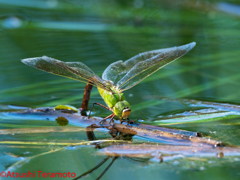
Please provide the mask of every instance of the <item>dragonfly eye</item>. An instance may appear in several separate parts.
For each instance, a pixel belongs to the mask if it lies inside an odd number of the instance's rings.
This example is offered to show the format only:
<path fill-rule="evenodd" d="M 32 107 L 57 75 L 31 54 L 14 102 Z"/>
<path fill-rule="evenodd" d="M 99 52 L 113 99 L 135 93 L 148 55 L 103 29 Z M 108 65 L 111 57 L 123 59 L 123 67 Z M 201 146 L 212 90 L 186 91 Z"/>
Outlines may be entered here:
<path fill-rule="evenodd" d="M 124 107 L 123 111 L 122 112 L 122 119 L 127 119 L 129 116 L 131 112 L 131 109 L 127 107 Z"/>

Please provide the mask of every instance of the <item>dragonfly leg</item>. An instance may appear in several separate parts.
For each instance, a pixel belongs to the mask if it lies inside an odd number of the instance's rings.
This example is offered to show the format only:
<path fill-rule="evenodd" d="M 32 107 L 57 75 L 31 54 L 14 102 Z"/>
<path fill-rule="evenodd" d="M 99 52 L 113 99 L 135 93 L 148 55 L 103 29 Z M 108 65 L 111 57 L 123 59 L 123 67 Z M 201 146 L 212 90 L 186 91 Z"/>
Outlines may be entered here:
<path fill-rule="evenodd" d="M 112 109 L 99 103 L 95 102 L 94 104 L 96 104 L 110 111 L 114 111 Z"/>
<path fill-rule="evenodd" d="M 127 123 L 128 121 L 127 126 L 130 124 L 133 124 L 134 122 L 135 121 L 128 119 L 130 118 L 128 118 L 127 117 Z M 121 125 L 125 120 L 126 122 L 126 120 L 121 119 L 121 121 L 120 119 Z"/>
<path fill-rule="evenodd" d="M 114 113 L 110 115 L 112 115 L 112 116 L 109 122 L 109 124 L 112 122 L 114 122 L 113 117 L 114 119 L 115 115 Z"/>
<path fill-rule="evenodd" d="M 130 118 L 127 118 L 128 124 L 127 122 L 127 127 L 129 124 L 133 124 L 134 121 L 129 119 Z"/>
<path fill-rule="evenodd" d="M 112 137 L 113 138 L 115 139 L 116 138 L 118 134 L 118 130 L 114 128 L 111 128 L 109 132 L 108 132 Z"/>
<path fill-rule="evenodd" d="M 115 158 L 114 156 L 111 162 L 102 173 L 96 180 L 99 180 L 107 171 L 112 165 L 114 162 L 118 157 L 115 156 Z"/>
<path fill-rule="evenodd" d="M 109 123 L 112 121 L 115 115 L 113 112 L 112 114 L 106 117 L 102 120 L 101 121 L 99 124 L 101 124 L 107 120 L 105 119 L 111 118 Z"/>
<path fill-rule="evenodd" d="M 108 157 L 107 157 L 97 165 L 91 169 L 77 177 L 72 180 L 75 180 L 79 179 L 91 173 L 96 170 L 107 161 L 110 157 L 109 155 Z"/>
<path fill-rule="evenodd" d="M 100 106 L 106 109 L 108 109 L 108 110 L 113 112 L 114 111 L 110 108 L 99 103 L 95 102 L 94 102 L 92 107 L 89 113 L 88 118 L 89 120 L 90 116 L 90 115 L 92 111 L 95 104 Z"/>

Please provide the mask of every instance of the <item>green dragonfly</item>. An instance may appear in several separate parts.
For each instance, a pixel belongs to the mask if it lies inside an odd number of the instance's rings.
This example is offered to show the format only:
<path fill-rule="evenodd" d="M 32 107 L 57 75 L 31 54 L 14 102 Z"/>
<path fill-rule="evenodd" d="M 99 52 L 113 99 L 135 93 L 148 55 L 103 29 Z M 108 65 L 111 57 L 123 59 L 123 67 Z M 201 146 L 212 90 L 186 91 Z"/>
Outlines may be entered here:
<path fill-rule="evenodd" d="M 92 85 L 97 86 L 99 92 L 101 96 L 104 100 L 108 107 L 105 106 L 98 103 L 95 103 L 113 112 L 108 116 L 101 121 L 102 122 L 106 121 L 106 119 L 110 118 L 110 123 L 116 115 L 122 120 L 126 120 L 129 116 L 131 111 L 130 105 L 125 99 L 123 92 L 124 91 L 131 88 L 161 68 L 173 61 L 182 56 L 191 50 L 197 43 L 194 42 L 181 46 L 149 51 L 139 54 L 131 58 L 124 62 L 120 60 L 113 63 L 108 66 L 103 73 L 102 78 L 96 75 L 91 69 L 81 62 L 65 62 L 48 57 L 47 56 L 23 59 L 22 62 L 25 64 L 47 72 L 63 76 L 87 83 Z"/>

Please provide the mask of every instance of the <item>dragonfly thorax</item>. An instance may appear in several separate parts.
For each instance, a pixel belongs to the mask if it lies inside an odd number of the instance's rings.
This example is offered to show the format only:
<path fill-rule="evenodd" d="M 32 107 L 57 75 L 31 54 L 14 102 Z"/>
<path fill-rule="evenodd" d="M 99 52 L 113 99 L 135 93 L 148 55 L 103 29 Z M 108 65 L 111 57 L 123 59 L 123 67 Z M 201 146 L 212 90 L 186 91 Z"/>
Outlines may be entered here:
<path fill-rule="evenodd" d="M 130 106 L 130 104 L 126 101 L 124 96 L 122 92 L 117 89 L 116 89 L 113 85 L 112 92 L 105 90 L 99 87 L 98 88 L 100 94 L 109 108 L 111 108 L 116 116 L 117 116 L 121 119 L 127 119 L 129 116 L 131 111 Z"/>
<path fill-rule="evenodd" d="M 127 119 L 129 116 L 131 112 L 130 104 L 125 100 L 117 102 L 113 108 L 114 114 L 119 117 L 121 118 L 119 119 Z"/>

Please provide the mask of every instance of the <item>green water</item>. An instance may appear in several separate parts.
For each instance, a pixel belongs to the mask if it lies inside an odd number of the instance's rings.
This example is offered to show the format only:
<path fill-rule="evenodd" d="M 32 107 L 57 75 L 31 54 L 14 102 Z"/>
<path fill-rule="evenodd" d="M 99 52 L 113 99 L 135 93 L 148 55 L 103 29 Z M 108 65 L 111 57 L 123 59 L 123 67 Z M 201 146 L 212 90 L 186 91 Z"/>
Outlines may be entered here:
<path fill-rule="evenodd" d="M 223 4 L 222 1 L 200 1 L 194 0 L 166 1 L 120 0 L 89 1 L 65 0 L 41 0 L 7 0 L 0 0 L 0 104 L 24 107 L 37 107 L 54 106 L 60 104 L 69 104 L 80 108 L 85 84 L 37 70 L 21 63 L 20 59 L 46 55 L 64 61 L 80 61 L 84 63 L 100 76 L 104 70 L 109 64 L 118 60 L 126 60 L 139 53 L 151 50 L 182 45 L 195 41 L 198 45 L 186 55 L 175 62 L 165 67 L 125 93 L 126 98 L 132 105 L 131 119 L 148 123 L 158 120 L 160 116 L 169 115 L 194 109 L 179 101 L 177 102 L 162 100 L 163 96 L 175 99 L 192 99 L 213 102 L 223 102 L 233 104 L 240 104 L 239 88 L 240 51 L 240 15 L 225 12 L 229 5 L 233 5 L 240 11 L 240 6 L 238 1 Z M 239 157 L 218 159 L 213 157 L 209 158 L 183 159 L 160 164 L 156 163 L 136 163 L 124 158 L 116 160 L 103 179 L 167 179 L 240 179 L 239 169 L 240 165 Z M 105 157 L 97 155 L 97 150 L 90 146 L 70 149 L 40 156 L 16 168 L 16 172 L 38 171 L 49 172 L 74 172 L 79 175 L 91 168 Z M 212 121 L 174 124 L 168 126 L 193 131 L 198 131 L 231 145 L 240 145 L 239 117 L 235 117 Z M 17 135 L 18 134 L 0 134 L 0 140 L 29 141 L 76 141 L 87 140 L 85 131 L 66 133 L 60 132 Z M 18 145 L 7 146 L 0 144 L 0 171 L 5 170 L 19 160 L 6 153 L 11 153 L 23 157 L 28 157 L 37 155 L 55 148 L 50 146 L 27 147 Z M 0 129 L 10 129 L 15 128 L 57 126 L 55 122 L 0 118 Z M 93 88 L 90 104 L 97 102 L 104 104 L 96 88 Z M 105 117 L 110 112 L 97 106 L 94 112 L 96 116 Z M 102 167 L 84 179 L 96 179 L 105 168 Z M 109 136 L 100 132 L 99 137 L 104 138 Z"/>

